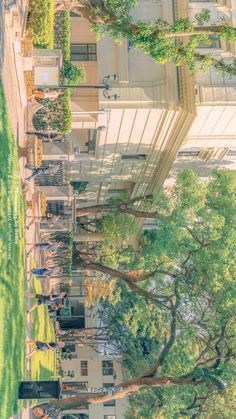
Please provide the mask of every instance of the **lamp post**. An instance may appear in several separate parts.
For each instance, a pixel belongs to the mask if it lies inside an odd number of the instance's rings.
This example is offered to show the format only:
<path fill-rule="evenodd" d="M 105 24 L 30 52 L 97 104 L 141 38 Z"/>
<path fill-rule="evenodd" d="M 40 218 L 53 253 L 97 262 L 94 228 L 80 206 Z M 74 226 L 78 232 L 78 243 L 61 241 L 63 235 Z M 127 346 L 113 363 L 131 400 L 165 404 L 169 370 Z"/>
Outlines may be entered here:
<path fill-rule="evenodd" d="M 111 91 L 113 86 L 110 82 L 115 81 L 113 82 L 117 82 L 119 81 L 119 77 L 115 74 L 113 75 L 108 75 L 103 78 L 103 83 L 100 85 L 68 85 L 50 86 L 46 86 L 51 89 L 56 87 L 62 90 L 71 89 L 99 89 L 103 90 L 103 94 L 105 98 L 112 100 L 117 100 L 120 96 L 116 94 L 112 95 L 109 94 L 109 91 Z"/>

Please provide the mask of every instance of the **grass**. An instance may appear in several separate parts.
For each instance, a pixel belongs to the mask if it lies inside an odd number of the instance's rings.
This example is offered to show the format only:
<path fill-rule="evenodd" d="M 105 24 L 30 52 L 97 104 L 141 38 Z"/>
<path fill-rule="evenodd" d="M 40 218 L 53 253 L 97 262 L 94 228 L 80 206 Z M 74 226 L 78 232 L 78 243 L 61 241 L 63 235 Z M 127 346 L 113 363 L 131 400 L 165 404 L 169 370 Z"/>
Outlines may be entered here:
<path fill-rule="evenodd" d="M 8 419 L 11 415 L 16 413 L 18 408 L 18 385 L 20 380 L 24 379 L 25 375 L 25 366 L 26 312 L 26 277 L 25 254 L 24 229 L 24 203 L 22 195 L 17 152 L 7 113 L 2 84 L 0 81 L 0 267 L 0 295 L 1 299 L 0 310 L 0 328 L 1 332 L 0 349 L 0 419 Z"/>
<path fill-rule="evenodd" d="M 30 0 L 29 5 L 29 10 L 27 24 L 27 29 L 31 31 L 33 40 L 34 46 L 41 48 L 53 48 L 54 42 L 54 17 L 55 13 L 54 4 L 54 0 Z"/>
<path fill-rule="evenodd" d="M 46 305 L 41 305 L 35 309 L 32 313 L 31 318 L 31 335 L 32 339 L 44 341 L 55 341 L 55 336 L 53 327 L 49 317 L 48 310 Z M 41 379 L 42 380 L 52 380 L 56 373 L 56 352 L 39 352 L 33 355 L 31 359 L 31 376 L 33 380 Z M 32 292 L 42 294 L 43 292 L 41 281 L 33 278 L 32 285 Z"/>

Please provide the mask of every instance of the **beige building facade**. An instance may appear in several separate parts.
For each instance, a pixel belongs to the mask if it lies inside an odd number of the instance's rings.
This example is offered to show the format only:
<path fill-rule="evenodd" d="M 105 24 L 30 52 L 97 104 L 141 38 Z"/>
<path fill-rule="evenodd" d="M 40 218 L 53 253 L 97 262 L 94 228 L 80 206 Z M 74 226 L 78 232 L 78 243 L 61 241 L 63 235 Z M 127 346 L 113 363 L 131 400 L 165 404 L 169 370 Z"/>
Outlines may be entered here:
<path fill-rule="evenodd" d="M 71 53 L 71 61 L 85 67 L 87 79 L 84 85 L 101 85 L 105 76 L 119 74 L 119 81 L 111 82 L 112 86 L 111 96 L 115 94 L 120 97 L 116 100 L 104 98 L 103 89 L 75 89 L 72 98 L 72 132 L 68 135 L 66 148 L 62 153 L 55 144 L 44 145 L 44 159 L 63 159 L 69 183 L 87 182 L 86 190 L 77 196 L 72 190 L 65 198 L 74 201 L 74 215 L 76 208 L 102 202 L 111 197 L 126 192 L 130 195 L 142 194 L 152 191 L 158 184 L 163 183 L 180 148 L 194 120 L 196 113 L 193 78 L 184 67 L 177 68 L 171 63 L 164 66 L 158 65 L 141 51 L 136 49 L 125 39 L 121 45 L 116 44 L 107 36 L 98 42 L 85 19 L 72 15 L 71 20 L 72 24 L 71 34 L 72 38 Z M 178 17 L 186 17 L 188 10 L 188 0 L 168 1 L 141 0 L 134 10 L 134 17 L 154 20 L 159 17 L 171 21 Z M 56 186 L 53 190 L 53 200 L 58 195 Z M 52 196 L 52 187 L 47 190 L 47 197 Z M 63 199 L 60 188 L 60 199 Z"/>
<path fill-rule="evenodd" d="M 165 183 L 166 185 L 171 184 L 174 180 L 174 175 L 180 170 L 184 168 L 192 168 L 197 174 L 203 178 L 208 177 L 212 169 L 216 168 L 236 170 L 236 78 L 230 78 L 222 75 L 212 68 L 207 73 L 197 72 L 195 79 L 195 91 L 196 117 L 179 151 L 169 176 Z M 189 4 L 189 13 L 191 17 L 205 7 L 209 9 L 211 14 L 211 23 L 215 24 L 223 18 L 227 20 L 231 25 L 236 26 L 236 1 L 230 1 L 191 2 Z M 218 57 L 230 62 L 235 56 L 235 42 L 231 41 L 220 41 L 216 38 L 212 36 L 212 44 L 208 46 L 201 45 L 200 52 L 211 53 Z"/>
<path fill-rule="evenodd" d="M 172 63 L 160 66 L 124 39 L 121 45 L 114 43 L 107 35 L 98 42 L 86 20 L 72 13 L 71 22 L 71 62 L 84 66 L 87 76 L 84 86 L 102 85 L 104 76 L 118 74 L 119 80 L 111 81 L 112 87 L 111 96 L 118 95 L 117 101 L 104 97 L 103 89 L 89 88 L 75 89 L 72 96 L 71 108 L 72 112 L 72 130 L 65 143 L 60 145 L 52 144 L 44 144 L 44 160 L 61 160 L 64 168 L 63 184 L 46 187 L 47 200 L 54 201 L 60 200 L 71 211 L 75 222 L 76 208 L 102 202 L 111 197 L 127 191 L 129 195 L 142 194 L 153 191 L 157 186 L 165 181 L 177 155 L 181 163 L 198 152 L 196 161 L 198 166 L 202 156 L 207 173 L 211 165 L 211 160 L 225 160 L 228 168 L 233 160 L 235 145 L 235 114 L 236 98 L 235 79 L 230 79 L 216 73 L 213 68 L 208 73 L 198 72 L 193 79 L 185 67 L 176 68 Z M 215 24 L 223 18 L 234 25 L 236 18 L 236 0 L 204 1 L 171 0 L 140 0 L 132 13 L 135 19 L 155 20 L 157 17 L 171 21 L 179 17 L 192 17 L 203 8 L 209 8 L 211 16 L 211 23 Z M 211 53 L 217 57 L 230 61 L 235 55 L 235 42 L 220 41 L 212 35 L 211 45 L 200 45 L 199 50 L 203 53 Z M 79 195 L 73 186 L 82 183 L 87 185 Z"/>

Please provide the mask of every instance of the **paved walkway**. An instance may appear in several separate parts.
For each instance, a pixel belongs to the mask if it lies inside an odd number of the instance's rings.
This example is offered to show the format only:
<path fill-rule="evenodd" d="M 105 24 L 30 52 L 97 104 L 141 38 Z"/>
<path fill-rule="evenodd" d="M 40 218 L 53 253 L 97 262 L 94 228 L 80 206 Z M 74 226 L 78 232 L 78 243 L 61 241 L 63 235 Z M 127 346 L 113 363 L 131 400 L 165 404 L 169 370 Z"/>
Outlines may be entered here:
<path fill-rule="evenodd" d="M 8 111 L 16 144 L 24 148 L 26 139 L 24 132 L 26 128 L 25 125 L 25 116 L 28 112 L 28 107 L 24 82 L 23 66 L 21 52 L 21 38 L 26 20 L 28 0 L 16 0 L 16 6 L 8 10 L 5 6 L 14 2 L 11 0 L 0 0 L 0 68 L 6 99 Z M 33 222 L 28 231 L 26 229 L 26 244 L 35 242 L 39 233 Z M 29 419 L 31 416 L 29 401 L 27 407 L 11 419 Z M 19 161 L 21 177 L 24 181 L 25 175 L 25 169 L 24 167 L 26 162 L 24 157 L 20 157 Z M 32 181 L 26 195 L 27 201 L 30 201 L 34 190 L 34 184 Z M 27 306 L 30 307 L 31 284 L 27 280 Z M 27 338 L 30 338 L 31 333 L 30 320 L 30 313 L 27 316 Z M 27 360 L 26 378 L 30 379 L 30 362 Z M 30 258 L 27 258 L 27 271 L 30 270 Z M 32 212 L 29 208 L 26 215 L 32 215 Z"/>

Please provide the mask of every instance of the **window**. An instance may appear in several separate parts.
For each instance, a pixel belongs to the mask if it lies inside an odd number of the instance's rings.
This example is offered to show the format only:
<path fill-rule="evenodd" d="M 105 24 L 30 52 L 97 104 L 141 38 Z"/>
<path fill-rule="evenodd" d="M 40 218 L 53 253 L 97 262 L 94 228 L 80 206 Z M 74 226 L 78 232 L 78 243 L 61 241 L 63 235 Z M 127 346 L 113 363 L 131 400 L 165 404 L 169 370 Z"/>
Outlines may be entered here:
<path fill-rule="evenodd" d="M 76 130 L 72 130 L 71 136 L 69 137 L 72 141 L 74 146 L 74 157 L 77 158 L 82 154 L 90 154 L 94 155 L 96 147 L 97 138 L 98 130 L 96 129 L 74 129 Z"/>
<path fill-rule="evenodd" d="M 116 416 L 114 415 L 104 415 L 104 419 L 116 419 Z"/>
<path fill-rule="evenodd" d="M 126 155 L 122 155 L 121 158 L 123 160 L 144 160 L 146 159 L 146 155 L 144 154 L 124 154 Z"/>
<path fill-rule="evenodd" d="M 65 201 L 61 201 L 57 200 L 59 201 L 47 201 L 47 212 L 51 213 L 55 215 L 65 215 Z"/>
<path fill-rule="evenodd" d="M 75 343 L 71 342 L 70 343 L 66 343 L 65 347 L 62 349 L 62 352 L 69 352 L 69 353 L 77 351 L 75 349 Z"/>
<path fill-rule="evenodd" d="M 112 194 L 121 194 L 130 196 L 131 195 L 133 191 L 135 186 L 135 182 L 129 181 L 119 180 L 121 181 L 114 181 L 112 180 L 109 184 L 108 186 L 107 193 Z"/>
<path fill-rule="evenodd" d="M 63 415 L 62 419 L 89 419 L 89 416 L 86 414 L 82 413 L 78 414 L 79 413 L 72 413 L 74 414 L 69 414 Z"/>
<path fill-rule="evenodd" d="M 210 35 L 209 38 L 210 44 L 208 44 L 203 41 L 199 43 L 198 48 L 204 48 L 219 49 L 221 47 L 220 42 L 220 40 L 218 36 L 214 35 Z"/>
<path fill-rule="evenodd" d="M 113 406 L 115 406 L 115 400 L 111 400 L 103 403 L 104 407 Z M 114 384 L 112 383 L 103 383 L 103 387 L 109 389 L 113 388 L 114 386 Z"/>
<path fill-rule="evenodd" d="M 108 360 L 106 361 L 102 361 L 102 375 L 113 375 L 114 370 L 113 369 L 113 361 Z"/>
<path fill-rule="evenodd" d="M 81 361 L 80 364 L 81 372 L 81 376 L 88 376 L 88 362 L 86 361 Z"/>
<path fill-rule="evenodd" d="M 76 389 L 80 390 L 88 388 L 88 382 L 86 381 L 63 381 L 63 389 L 68 390 L 68 389 L 72 390 L 76 390 Z"/>
<path fill-rule="evenodd" d="M 82 16 L 78 13 L 74 12 L 70 12 L 70 17 L 80 17 Z"/>
<path fill-rule="evenodd" d="M 96 61 L 97 59 L 96 44 L 71 44 L 71 55 L 70 60 L 73 61 Z"/>
<path fill-rule="evenodd" d="M 188 157 L 192 156 L 193 157 L 197 157 L 199 155 L 199 151 L 197 150 L 183 150 L 178 153 L 178 157 Z"/>
<path fill-rule="evenodd" d="M 227 154 L 229 156 L 236 156 L 236 150 L 229 150 Z"/>

